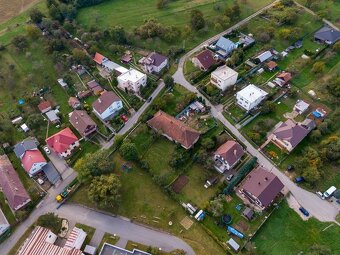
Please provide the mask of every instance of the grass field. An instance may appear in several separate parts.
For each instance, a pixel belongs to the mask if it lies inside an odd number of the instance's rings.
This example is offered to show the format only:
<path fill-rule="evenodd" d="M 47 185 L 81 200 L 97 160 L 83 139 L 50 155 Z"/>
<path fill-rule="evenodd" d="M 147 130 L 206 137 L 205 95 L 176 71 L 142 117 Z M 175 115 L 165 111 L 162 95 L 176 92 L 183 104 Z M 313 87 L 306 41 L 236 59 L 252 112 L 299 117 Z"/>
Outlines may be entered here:
<path fill-rule="evenodd" d="M 98 247 L 96 254 L 99 255 L 100 252 L 104 243 L 108 243 L 109 244 L 114 245 L 118 242 L 120 238 L 119 236 L 115 236 L 109 233 L 105 233 L 101 241 L 101 242 Z"/>
<path fill-rule="evenodd" d="M 312 244 L 318 244 L 327 246 L 332 250 L 331 254 L 340 254 L 340 246 L 338 238 L 340 235 L 340 227 L 335 224 L 329 223 L 322 223 L 312 218 L 307 221 L 303 221 L 298 214 L 291 209 L 286 202 L 280 204 L 280 208 L 273 213 L 269 219 L 263 226 L 253 240 L 258 254 L 269 255 L 304 254 Z M 324 229 L 329 226 L 330 228 Z"/>
<path fill-rule="evenodd" d="M 85 239 L 81 249 L 84 250 L 86 245 L 90 242 L 94 234 L 96 229 L 86 225 L 78 223 L 77 224 L 76 222 L 75 227 L 81 228 L 84 232 L 85 231 L 87 235 Z"/>

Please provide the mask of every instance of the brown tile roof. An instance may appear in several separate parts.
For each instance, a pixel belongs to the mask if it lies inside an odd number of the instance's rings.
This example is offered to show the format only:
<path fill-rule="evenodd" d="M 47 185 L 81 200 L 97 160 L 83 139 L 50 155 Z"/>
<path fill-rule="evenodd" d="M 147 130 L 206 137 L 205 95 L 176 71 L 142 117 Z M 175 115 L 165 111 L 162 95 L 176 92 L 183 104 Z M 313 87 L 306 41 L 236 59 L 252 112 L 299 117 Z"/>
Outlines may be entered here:
<path fill-rule="evenodd" d="M 96 51 L 95 57 L 93 59 L 97 64 L 101 65 L 104 59 L 106 59 L 106 57 L 101 54 L 97 52 Z"/>
<path fill-rule="evenodd" d="M 292 78 L 291 73 L 287 72 L 283 72 L 281 73 L 277 76 L 277 77 L 282 79 L 286 82 L 290 81 Z"/>
<path fill-rule="evenodd" d="M 230 140 L 225 143 L 218 148 L 215 153 L 216 155 L 220 155 L 223 159 L 227 161 L 230 166 L 234 165 L 237 161 L 239 161 L 244 154 L 244 151 L 241 145 L 238 143 L 232 140 Z"/>
<path fill-rule="evenodd" d="M 264 207 L 267 207 L 271 202 L 280 192 L 284 187 L 283 183 L 279 179 L 276 175 L 259 166 L 254 170 L 246 176 L 246 177 L 240 188 L 245 192 L 251 194 L 259 199 Z"/>
<path fill-rule="evenodd" d="M 41 112 L 42 112 L 48 108 L 51 107 L 51 103 L 48 101 L 41 101 L 43 102 L 39 103 L 38 107 Z"/>
<path fill-rule="evenodd" d="M 204 68 L 206 70 L 208 70 L 215 62 L 214 58 L 213 57 L 213 52 L 209 51 L 211 50 L 206 49 L 197 55 L 196 57 Z"/>
<path fill-rule="evenodd" d="M 272 61 L 268 61 L 270 62 L 266 63 L 266 66 L 271 70 L 277 67 L 278 66 L 276 62 Z"/>
<path fill-rule="evenodd" d="M 69 106 L 73 107 L 78 104 L 80 104 L 80 101 L 75 97 L 70 97 L 68 101 Z"/>
<path fill-rule="evenodd" d="M 96 126 L 96 124 L 87 113 L 86 111 L 80 110 L 75 110 L 70 114 L 70 118 L 69 120 L 72 125 L 78 132 L 80 134 L 83 136 L 88 132 L 86 131 L 88 131 Z"/>
<path fill-rule="evenodd" d="M 193 129 L 189 127 L 182 122 L 162 111 L 158 111 L 153 118 L 146 122 L 152 128 L 158 131 L 160 131 L 165 135 L 169 137 L 179 143 L 184 147 L 188 149 L 193 146 L 198 139 L 200 135 L 200 133 Z"/>
<path fill-rule="evenodd" d="M 106 91 L 94 102 L 93 102 L 92 106 L 97 112 L 101 114 L 102 113 L 111 105 L 115 102 L 117 101 L 121 101 L 121 100 L 114 92 L 110 91 Z"/>
<path fill-rule="evenodd" d="M 30 201 L 31 201 L 29 196 L 26 191 L 10 161 L 6 155 L 0 155 L 0 186 L 10 206 L 14 210 L 18 210 Z"/>
<path fill-rule="evenodd" d="M 293 148 L 299 144 L 307 135 L 311 130 L 300 125 L 296 123 L 292 120 L 291 119 L 287 119 L 286 121 L 281 124 L 278 128 L 274 130 L 273 134 L 280 140 L 283 140 L 289 142 L 292 146 Z"/>

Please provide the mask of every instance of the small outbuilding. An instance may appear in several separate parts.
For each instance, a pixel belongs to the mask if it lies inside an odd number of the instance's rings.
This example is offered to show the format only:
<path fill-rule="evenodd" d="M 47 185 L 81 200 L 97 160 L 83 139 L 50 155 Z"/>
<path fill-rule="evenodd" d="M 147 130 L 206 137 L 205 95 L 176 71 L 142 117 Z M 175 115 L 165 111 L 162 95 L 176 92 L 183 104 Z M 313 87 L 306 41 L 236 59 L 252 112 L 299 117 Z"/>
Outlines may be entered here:
<path fill-rule="evenodd" d="M 254 212 L 251 208 L 247 207 L 246 207 L 242 213 L 243 216 L 249 220 L 251 220 L 254 216 Z"/>
<path fill-rule="evenodd" d="M 236 252 L 239 250 L 240 246 L 233 238 L 230 238 L 227 242 L 228 245 Z"/>
<path fill-rule="evenodd" d="M 310 105 L 311 104 L 309 104 L 302 100 L 297 100 L 297 101 L 294 107 L 294 112 L 295 110 L 298 114 L 302 115 L 301 114 L 305 113 L 308 109 Z"/>

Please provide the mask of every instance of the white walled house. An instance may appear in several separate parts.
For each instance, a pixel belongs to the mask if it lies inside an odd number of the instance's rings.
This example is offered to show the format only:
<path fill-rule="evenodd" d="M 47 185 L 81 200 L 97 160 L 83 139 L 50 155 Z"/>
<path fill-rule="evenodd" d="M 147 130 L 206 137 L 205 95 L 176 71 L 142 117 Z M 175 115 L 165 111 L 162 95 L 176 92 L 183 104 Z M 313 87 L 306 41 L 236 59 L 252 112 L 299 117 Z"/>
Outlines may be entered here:
<path fill-rule="evenodd" d="M 115 93 L 111 91 L 107 91 L 102 94 L 92 105 L 93 109 L 93 111 L 98 117 L 104 121 L 106 121 L 111 119 L 119 113 L 119 111 L 123 108 L 123 104 L 121 100 Z"/>
<path fill-rule="evenodd" d="M 246 87 L 240 91 L 236 93 L 236 98 L 237 104 L 243 108 L 247 111 L 249 111 L 259 105 L 265 98 L 268 94 L 268 93 L 252 84 L 251 84 Z"/>
<path fill-rule="evenodd" d="M 124 90 L 127 89 L 128 91 L 132 91 L 134 93 L 139 93 L 141 85 L 142 87 L 146 86 L 147 78 L 146 74 L 140 72 L 134 69 L 130 69 L 130 70 L 124 73 L 117 77 L 118 85 L 118 87 Z"/>
<path fill-rule="evenodd" d="M 27 150 L 21 160 L 22 165 L 25 170 L 29 175 L 31 177 L 41 171 L 42 169 L 47 163 L 41 152 L 37 149 L 33 150 Z"/>
<path fill-rule="evenodd" d="M 143 67 L 146 72 L 151 73 L 159 73 L 164 68 L 168 65 L 168 58 L 158 53 L 154 52 L 151 52 L 147 57 L 143 57 L 143 58 L 139 60 L 139 62 Z"/>
<path fill-rule="evenodd" d="M 227 66 L 223 66 L 216 69 L 216 70 L 211 73 L 211 77 L 210 82 L 216 86 L 218 88 L 223 91 L 224 91 L 229 87 L 235 84 L 237 80 L 238 76 L 238 73 L 232 69 Z"/>

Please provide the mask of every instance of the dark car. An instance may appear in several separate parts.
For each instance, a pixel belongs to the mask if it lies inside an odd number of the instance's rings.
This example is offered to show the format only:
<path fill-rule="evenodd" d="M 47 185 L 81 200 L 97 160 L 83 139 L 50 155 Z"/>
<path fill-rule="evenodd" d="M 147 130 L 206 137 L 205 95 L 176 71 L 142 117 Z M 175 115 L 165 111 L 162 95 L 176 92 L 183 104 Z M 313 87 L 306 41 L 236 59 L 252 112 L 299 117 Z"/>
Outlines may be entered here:
<path fill-rule="evenodd" d="M 295 178 L 295 182 L 297 183 L 301 183 L 304 182 L 304 178 L 301 176 L 299 176 Z"/>
<path fill-rule="evenodd" d="M 151 103 L 152 97 L 149 97 L 147 100 L 148 104 L 150 101 Z"/>
<path fill-rule="evenodd" d="M 303 207 L 300 207 L 299 209 L 307 218 L 309 216 L 309 212 Z"/>
<path fill-rule="evenodd" d="M 292 165 L 288 165 L 286 169 L 288 171 L 293 171 L 294 170 L 294 166 Z"/>

